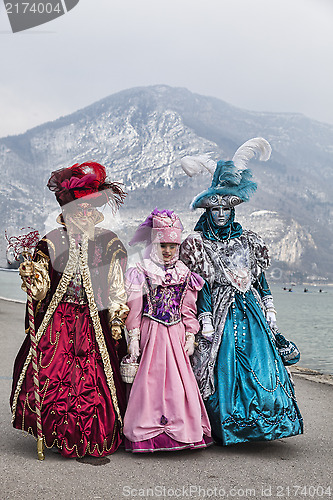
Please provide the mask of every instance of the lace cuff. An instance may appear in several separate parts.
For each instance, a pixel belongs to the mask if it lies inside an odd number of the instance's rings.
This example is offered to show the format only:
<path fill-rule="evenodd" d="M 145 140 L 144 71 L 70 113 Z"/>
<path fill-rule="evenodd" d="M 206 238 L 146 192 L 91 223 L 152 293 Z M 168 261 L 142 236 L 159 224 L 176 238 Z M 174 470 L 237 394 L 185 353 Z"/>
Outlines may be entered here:
<path fill-rule="evenodd" d="M 194 334 L 190 332 L 186 332 L 185 335 L 185 339 L 186 341 L 191 340 L 195 341 L 193 340 L 195 340 L 195 336 Z"/>
<path fill-rule="evenodd" d="M 275 308 L 274 309 L 274 304 L 272 295 L 267 295 L 262 298 L 262 301 L 266 310 L 266 311 L 270 311 L 275 313 L 276 314 L 277 314 Z"/>
<path fill-rule="evenodd" d="M 128 336 L 130 340 L 140 340 L 140 330 L 139 328 L 135 328 L 133 329 L 128 331 Z"/>
<path fill-rule="evenodd" d="M 207 318 L 211 320 L 212 320 L 213 316 L 211 312 L 202 312 L 204 313 L 200 313 L 198 317 L 198 321 L 202 324 L 205 323 L 205 322 Z"/>
<path fill-rule="evenodd" d="M 118 261 L 115 261 L 114 265 L 110 267 L 108 278 L 109 288 L 109 302 L 108 306 L 109 318 L 111 325 L 123 326 L 126 318 L 128 314 L 129 310 L 128 306 L 126 304 L 127 297 L 125 291 L 123 275 L 121 267 Z"/>

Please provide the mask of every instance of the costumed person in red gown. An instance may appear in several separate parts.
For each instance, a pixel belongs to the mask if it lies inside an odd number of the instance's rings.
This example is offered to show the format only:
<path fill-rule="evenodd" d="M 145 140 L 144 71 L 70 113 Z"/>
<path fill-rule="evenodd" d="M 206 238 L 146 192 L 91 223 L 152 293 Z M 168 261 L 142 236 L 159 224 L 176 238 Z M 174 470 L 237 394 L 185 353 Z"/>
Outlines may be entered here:
<path fill-rule="evenodd" d="M 139 367 L 130 394 L 124 420 L 125 450 L 135 452 L 152 452 L 160 450 L 179 450 L 187 448 L 203 448 L 212 443 L 209 420 L 191 366 L 190 359 L 195 347 L 195 336 L 199 329 L 199 323 L 196 317 L 196 303 L 198 290 L 202 288 L 204 281 L 201 277 L 190 271 L 184 263 L 179 260 L 182 225 L 177 215 L 170 210 L 159 211 L 155 209 L 144 223 L 140 225 L 129 245 L 144 241 L 147 246 L 143 260 L 126 272 L 126 287 L 130 311 L 126 320 L 129 338 L 128 353 L 136 359 L 141 352 Z"/>
<path fill-rule="evenodd" d="M 125 249 L 115 233 L 95 226 L 105 218 L 97 208 L 108 203 L 115 210 L 122 204 L 125 194 L 120 184 L 107 181 L 105 167 L 95 162 L 87 162 L 53 172 L 48 183 L 49 189 L 54 192 L 63 212 L 57 220 L 61 226 L 43 237 L 37 245 L 32 262 L 21 264 L 20 273 L 23 281 L 22 288 L 26 290 L 26 278 L 31 277 L 35 322 L 43 438 L 46 448 L 57 447 L 64 457 L 81 457 L 85 455 L 100 457 L 114 452 L 122 441 L 122 423 L 125 407 L 125 393 L 119 370 L 119 360 L 126 352 L 126 343 L 122 333 L 124 319 L 128 311 L 123 276 L 127 258 Z M 11 402 L 14 427 L 36 436 L 36 417 L 31 344 L 28 334 L 15 361 Z M 29 323 L 27 318 L 26 327 L 29 334 Z"/>

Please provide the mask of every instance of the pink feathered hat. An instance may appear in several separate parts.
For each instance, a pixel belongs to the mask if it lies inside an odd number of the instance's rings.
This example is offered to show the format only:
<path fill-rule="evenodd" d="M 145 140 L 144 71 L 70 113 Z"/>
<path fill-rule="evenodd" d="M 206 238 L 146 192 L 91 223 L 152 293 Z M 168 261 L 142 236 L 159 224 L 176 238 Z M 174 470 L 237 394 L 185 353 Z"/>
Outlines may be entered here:
<path fill-rule="evenodd" d="M 181 234 L 183 227 L 179 218 L 173 211 L 167 210 L 159 211 L 156 207 L 143 223 L 138 228 L 128 245 L 132 246 L 140 242 L 146 242 L 147 246 L 153 243 L 170 243 L 181 244 Z"/>

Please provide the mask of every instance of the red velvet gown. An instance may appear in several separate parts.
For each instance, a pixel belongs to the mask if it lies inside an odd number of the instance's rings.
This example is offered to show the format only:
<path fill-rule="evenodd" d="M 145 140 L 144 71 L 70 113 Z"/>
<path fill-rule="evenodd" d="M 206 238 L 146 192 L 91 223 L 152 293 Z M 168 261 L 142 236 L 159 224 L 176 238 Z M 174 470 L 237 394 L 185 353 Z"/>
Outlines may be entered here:
<path fill-rule="evenodd" d="M 126 261 L 126 253 L 121 243 L 114 233 L 96 229 L 94 241 L 83 240 L 79 243 L 77 238 L 69 238 L 65 228 L 59 228 L 46 235 L 37 246 L 34 259 L 47 261 L 51 286 L 44 300 L 34 301 L 39 376 L 44 442 L 47 448 L 58 447 L 62 455 L 68 457 L 81 457 L 85 455 L 102 456 L 113 453 L 122 441 L 122 422 L 125 406 L 124 386 L 119 373 L 119 361 L 125 353 L 126 345 L 122 338 L 117 340 L 112 337 L 108 315 L 108 308 L 113 298 L 117 301 L 120 297 L 110 295 L 110 281 L 116 265 L 124 268 Z M 15 361 L 11 402 L 14 427 L 36 435 L 36 419 L 30 345 L 30 338 L 28 334 Z"/>

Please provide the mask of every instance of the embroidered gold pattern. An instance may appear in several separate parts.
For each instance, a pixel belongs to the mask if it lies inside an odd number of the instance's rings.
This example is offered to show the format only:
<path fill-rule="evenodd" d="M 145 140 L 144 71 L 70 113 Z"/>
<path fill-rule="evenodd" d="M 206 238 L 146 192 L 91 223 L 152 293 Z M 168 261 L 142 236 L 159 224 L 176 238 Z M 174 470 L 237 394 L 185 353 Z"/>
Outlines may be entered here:
<path fill-rule="evenodd" d="M 46 365 L 42 365 L 42 359 L 43 355 L 42 351 L 40 354 L 39 363 L 40 368 L 44 369 L 48 368 L 51 364 L 53 360 L 56 353 L 59 341 L 60 335 L 60 331 L 57 331 L 56 334 L 56 340 L 54 344 L 55 346 L 50 362 Z"/>
<path fill-rule="evenodd" d="M 119 408 L 113 376 L 113 372 L 104 337 L 96 304 L 94 299 L 94 295 L 92 287 L 90 274 L 88 266 L 88 238 L 84 237 L 80 254 L 80 264 L 82 275 L 82 281 L 87 297 L 90 311 L 90 315 L 92 320 L 97 342 L 102 359 L 107 382 L 110 390 L 112 401 L 120 423 L 122 426 L 122 419 Z"/>
<path fill-rule="evenodd" d="M 48 388 L 50 381 L 50 380 L 48 377 L 45 382 L 44 386 L 42 390 L 40 390 L 40 394 L 44 393 L 43 394 L 43 396 L 41 402 L 41 410 L 44 402 L 44 401 Z"/>
<path fill-rule="evenodd" d="M 53 322 L 54 318 L 52 316 L 48 329 L 49 327 L 49 341 L 50 345 L 54 345 L 56 344 L 58 340 L 57 338 L 57 334 L 61 332 L 56 332 L 56 339 L 53 343 L 52 338 L 53 326 Z M 47 330 L 46 329 L 45 336 L 47 332 Z"/>
<path fill-rule="evenodd" d="M 50 257 L 48 256 L 40 250 L 39 250 L 35 253 L 37 253 L 37 255 L 44 259 L 46 259 L 48 262 L 50 259 Z"/>
<path fill-rule="evenodd" d="M 114 238 L 108 242 L 106 249 L 106 253 L 108 252 L 110 248 L 113 244 L 115 241 L 119 240 L 118 237 L 116 237 Z"/>
<path fill-rule="evenodd" d="M 83 239 L 81 250 L 76 248 L 75 242 L 74 238 L 70 236 L 70 241 L 69 258 L 62 276 L 36 335 L 36 341 L 37 345 L 45 332 L 51 319 L 65 292 L 74 273 L 78 261 L 79 261 L 82 274 L 82 281 L 87 296 L 91 317 L 104 367 L 106 377 L 112 400 L 119 422 L 122 428 L 122 420 L 119 408 L 110 359 L 108 354 L 97 308 L 94 297 L 88 263 L 88 239 L 86 234 Z M 32 357 L 31 347 L 22 369 L 14 395 L 12 409 L 12 423 L 15 419 L 17 403 L 18 399 L 26 373 L 28 367 Z M 112 449 L 117 425 L 116 421 L 110 449 L 105 442 L 101 453 L 97 443 L 91 451 L 90 447 L 90 441 L 87 445 L 86 453 L 92 454 L 96 448 L 100 455 Z M 77 451 L 77 444 L 70 448 L 64 443 L 67 450 L 71 451 L 75 448 L 77 456 L 80 456 Z M 24 430 L 24 414 L 27 401 L 25 401 L 23 412 L 22 430 Z M 43 239 L 52 245 L 55 252 L 54 244 L 48 240 Z M 57 438 L 51 446 L 51 447 L 57 442 Z"/>
<path fill-rule="evenodd" d="M 85 452 L 81 456 L 78 452 L 77 444 L 74 444 L 73 447 L 69 447 L 65 439 L 61 439 L 59 443 L 58 437 L 54 439 L 51 445 L 48 444 L 45 439 L 45 436 L 43 436 L 43 441 L 46 448 L 50 449 L 55 446 L 62 450 L 64 446 L 71 453 L 75 448 L 75 452 L 78 458 L 81 458 L 88 454 L 88 455 L 92 455 L 96 450 L 100 456 L 111 451 L 115 440 L 117 428 L 117 422 L 116 420 L 111 440 L 110 446 L 108 446 L 107 439 L 104 439 L 103 444 L 102 451 L 98 444 L 93 445 L 93 447 L 91 450 L 91 443 L 89 440 L 86 446 Z M 32 429 L 30 426 L 26 431 L 23 429 L 26 433 L 32 435 L 36 441 L 37 439 Z M 51 433 L 56 435 L 56 432 Z"/>
<path fill-rule="evenodd" d="M 27 393 L 25 403 L 25 405 L 27 405 L 29 409 L 32 413 L 36 413 L 36 409 L 34 409 L 30 406 L 29 399 L 29 394 L 31 393 Z"/>
<path fill-rule="evenodd" d="M 26 405 L 28 397 L 28 393 L 27 392 L 26 397 L 24 403 L 23 409 L 22 420 L 22 424 L 21 428 L 23 432 L 24 430 L 24 423 L 25 413 Z"/>
<path fill-rule="evenodd" d="M 110 324 L 114 319 L 118 320 L 114 323 L 117 325 L 123 325 L 123 318 L 127 317 L 129 310 L 128 306 L 126 304 L 127 300 L 127 296 L 125 290 L 123 272 L 121 267 L 119 261 L 117 261 L 110 265 L 108 276 L 109 297 L 108 308 L 109 318 Z"/>
<path fill-rule="evenodd" d="M 53 315 L 56 308 L 60 302 L 63 296 L 66 291 L 75 269 L 77 261 L 79 257 L 78 251 L 75 246 L 75 240 L 70 237 L 70 244 L 69 257 L 65 269 L 54 294 L 51 300 L 42 322 L 36 334 L 36 344 L 38 345 L 40 338 L 44 333 Z M 30 349 L 25 362 L 17 384 L 13 399 L 12 410 L 12 423 L 14 423 L 17 404 L 17 402 L 25 376 L 28 367 L 32 357 L 31 347 Z"/>
<path fill-rule="evenodd" d="M 35 312 L 35 316 L 37 315 L 39 311 L 42 304 L 42 300 L 39 300 L 37 304 Z"/>
<path fill-rule="evenodd" d="M 110 270 L 111 268 L 112 267 L 114 263 L 116 258 L 117 258 L 118 253 L 123 253 L 123 250 L 120 248 L 118 248 L 114 253 L 112 256 L 110 263 Z"/>
<path fill-rule="evenodd" d="M 47 244 L 49 249 L 51 247 L 54 253 L 55 256 L 56 253 L 55 246 L 53 242 L 50 240 L 46 238 L 43 238 L 42 241 L 45 241 Z"/>

